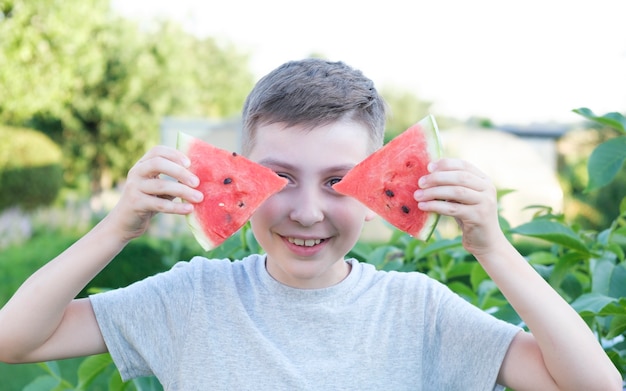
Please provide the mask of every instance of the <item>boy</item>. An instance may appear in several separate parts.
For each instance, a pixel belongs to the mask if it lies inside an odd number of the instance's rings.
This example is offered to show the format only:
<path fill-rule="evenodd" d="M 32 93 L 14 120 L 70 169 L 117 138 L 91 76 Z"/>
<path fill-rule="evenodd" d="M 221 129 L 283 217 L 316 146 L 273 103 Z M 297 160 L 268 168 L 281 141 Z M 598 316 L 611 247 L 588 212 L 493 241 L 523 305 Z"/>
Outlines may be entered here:
<path fill-rule="evenodd" d="M 195 203 L 203 197 L 195 188 L 199 180 L 188 171 L 189 161 L 180 152 L 160 146 L 152 149 L 131 169 L 121 199 L 112 212 L 80 240 L 29 278 L 0 312 L 0 360 L 8 362 L 30 362 L 110 352 L 124 379 L 155 374 L 167 390 L 225 389 L 232 390 L 489 390 L 507 386 L 517 390 L 621 390 L 621 377 L 580 317 L 542 280 L 508 242 L 498 226 L 495 189 L 488 179 L 468 162 L 445 158 L 431 165 L 430 174 L 421 178 L 414 198 L 421 209 L 455 217 L 462 229 L 465 249 L 474 254 L 531 330 L 531 334 L 498 320 L 473 307 L 440 284 L 419 273 L 389 273 L 376 271 L 373 267 L 344 257 L 357 240 L 364 222 L 374 216 L 357 201 L 334 192 L 332 187 L 346 172 L 382 144 L 385 114 L 384 104 L 370 80 L 345 64 L 311 59 L 284 64 L 259 81 L 244 104 L 243 154 L 289 180 L 285 189 L 268 199 L 251 218 L 251 228 L 267 255 L 254 255 L 235 262 L 197 258 L 126 288 L 74 301 L 74 297 L 128 242 L 144 233 L 154 213 L 188 214 L 194 206 L 174 201 L 176 197 Z M 178 182 L 161 179 L 160 174 L 174 177 Z"/>

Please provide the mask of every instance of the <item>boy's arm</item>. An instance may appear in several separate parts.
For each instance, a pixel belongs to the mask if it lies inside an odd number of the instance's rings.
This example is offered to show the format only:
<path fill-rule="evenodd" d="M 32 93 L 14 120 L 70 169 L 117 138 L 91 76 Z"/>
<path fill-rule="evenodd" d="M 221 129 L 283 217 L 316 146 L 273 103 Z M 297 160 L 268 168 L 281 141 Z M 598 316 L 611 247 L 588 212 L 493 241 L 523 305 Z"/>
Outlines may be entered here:
<path fill-rule="evenodd" d="M 431 173 L 420 179 L 420 188 L 415 195 L 421 209 L 454 217 L 463 231 L 463 246 L 475 256 L 528 327 L 532 334 L 521 332 L 515 337 L 508 350 L 498 377 L 499 383 L 516 390 L 622 390 L 621 376 L 609 359 L 593 334 L 581 318 L 526 261 L 505 237 L 498 224 L 496 191 L 493 185 L 485 175 L 469 163 L 455 159 L 443 159 L 430 166 Z"/>
<path fill-rule="evenodd" d="M 74 299 L 77 294 L 121 251 L 128 242 L 144 233 L 152 216 L 158 212 L 186 214 L 192 210 L 192 205 L 173 201 L 176 196 L 191 201 L 200 201 L 203 194 L 193 189 L 198 182 L 196 177 L 187 170 L 189 162 L 179 151 L 165 147 L 156 147 L 151 150 L 130 170 L 120 201 L 104 219 L 82 238 L 27 279 L 0 312 L 0 362 L 34 362 L 95 354 L 105 352 L 106 348 L 89 299 Z M 161 178 L 161 173 L 178 180 L 174 181 Z"/>

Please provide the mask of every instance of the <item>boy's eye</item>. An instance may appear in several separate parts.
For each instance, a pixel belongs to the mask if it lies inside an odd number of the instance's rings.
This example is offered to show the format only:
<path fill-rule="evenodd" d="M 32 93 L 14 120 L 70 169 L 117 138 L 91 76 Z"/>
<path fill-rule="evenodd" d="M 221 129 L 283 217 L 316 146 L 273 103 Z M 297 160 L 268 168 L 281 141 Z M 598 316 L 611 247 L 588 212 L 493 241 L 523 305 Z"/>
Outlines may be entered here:
<path fill-rule="evenodd" d="M 279 172 L 276 172 L 276 173 L 278 176 L 286 179 L 290 182 L 292 182 L 292 178 L 287 174 Z"/>
<path fill-rule="evenodd" d="M 332 185 L 336 184 L 341 181 L 342 178 L 338 177 L 336 178 L 331 178 L 328 182 L 330 186 L 334 186 Z"/>

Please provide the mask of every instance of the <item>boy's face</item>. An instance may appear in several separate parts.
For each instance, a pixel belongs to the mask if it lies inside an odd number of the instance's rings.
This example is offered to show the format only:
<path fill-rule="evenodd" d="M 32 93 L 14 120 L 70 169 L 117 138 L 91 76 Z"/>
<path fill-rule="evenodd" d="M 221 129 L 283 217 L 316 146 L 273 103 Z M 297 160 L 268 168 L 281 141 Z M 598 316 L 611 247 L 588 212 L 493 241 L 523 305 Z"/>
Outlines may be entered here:
<path fill-rule="evenodd" d="M 251 226 L 257 240 L 267 253 L 267 270 L 277 280 L 287 285 L 299 288 L 320 288 L 334 285 L 347 276 L 350 267 L 344 261 L 344 257 L 358 239 L 365 221 L 373 218 L 374 214 L 356 200 L 339 194 L 330 187 L 338 181 L 355 165 L 368 155 L 368 133 L 365 127 L 354 122 L 340 121 L 310 130 L 297 126 L 285 128 L 283 123 L 259 126 L 255 143 L 248 158 L 270 168 L 289 180 L 286 187 L 263 203 L 251 218 Z"/>

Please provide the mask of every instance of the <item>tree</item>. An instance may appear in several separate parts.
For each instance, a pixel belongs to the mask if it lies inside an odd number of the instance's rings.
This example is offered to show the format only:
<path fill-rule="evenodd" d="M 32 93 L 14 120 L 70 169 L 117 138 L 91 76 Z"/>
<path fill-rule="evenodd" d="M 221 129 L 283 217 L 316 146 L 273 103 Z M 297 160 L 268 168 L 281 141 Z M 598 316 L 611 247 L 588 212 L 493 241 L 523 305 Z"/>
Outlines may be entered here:
<path fill-rule="evenodd" d="M 79 69 L 83 72 L 90 70 L 89 64 L 98 61 L 99 54 L 94 50 L 90 50 L 90 41 L 92 33 L 106 21 L 107 2 L 103 0 L 75 1 L 52 0 L 12 1 L 0 1 L 0 121 L 8 124 L 20 125 L 36 113 L 41 112 L 58 113 L 62 110 Z"/>
<path fill-rule="evenodd" d="M 233 47 L 221 47 L 213 39 L 199 39 L 186 33 L 174 23 L 161 20 L 146 28 L 113 14 L 106 0 L 37 0 L 32 2 L 18 1 L 1 7 L 3 17 L 0 21 L 4 54 L 2 63 L 11 64 L 0 72 L 0 117 L 0 121 L 17 125 L 27 124 L 45 132 L 63 146 L 67 181 L 76 186 L 87 176 L 93 192 L 98 192 L 124 177 L 128 169 L 150 145 L 158 142 L 159 121 L 164 116 L 180 115 L 221 117 L 236 115 L 253 83 L 246 55 L 238 53 Z"/>

